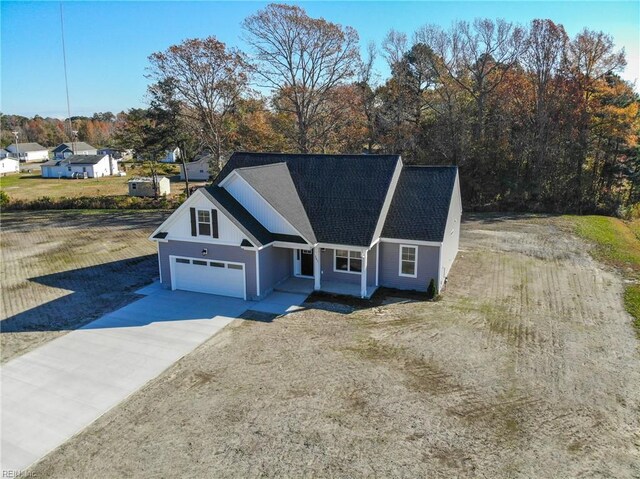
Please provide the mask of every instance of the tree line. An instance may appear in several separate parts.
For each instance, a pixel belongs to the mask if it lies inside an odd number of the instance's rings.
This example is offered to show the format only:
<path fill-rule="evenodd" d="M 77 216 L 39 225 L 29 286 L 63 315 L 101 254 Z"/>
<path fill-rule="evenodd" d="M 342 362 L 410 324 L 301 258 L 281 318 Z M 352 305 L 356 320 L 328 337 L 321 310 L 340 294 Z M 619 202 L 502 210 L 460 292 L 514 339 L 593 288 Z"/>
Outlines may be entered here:
<path fill-rule="evenodd" d="M 640 200 L 639 115 L 640 101 L 631 84 L 619 78 L 626 58 L 606 33 L 585 29 L 573 37 L 550 19 L 538 19 L 523 27 L 503 20 L 482 19 L 455 22 L 448 28 L 428 24 L 413 32 L 389 31 L 381 45 L 368 45 L 362 50 L 356 30 L 308 15 L 300 6 L 272 4 L 245 19 L 241 26 L 246 53 L 213 37 L 190 39 L 150 55 L 147 75 L 149 108 L 128 110 L 114 121 L 113 140 L 150 158 L 160 157 L 168 147 L 179 145 L 190 159 L 202 150 L 210 151 L 212 175 L 235 150 L 317 153 L 401 153 L 404 163 L 459 165 L 465 208 L 560 212 L 615 212 Z M 380 54 L 389 67 L 390 75 L 382 79 L 374 67 Z"/>

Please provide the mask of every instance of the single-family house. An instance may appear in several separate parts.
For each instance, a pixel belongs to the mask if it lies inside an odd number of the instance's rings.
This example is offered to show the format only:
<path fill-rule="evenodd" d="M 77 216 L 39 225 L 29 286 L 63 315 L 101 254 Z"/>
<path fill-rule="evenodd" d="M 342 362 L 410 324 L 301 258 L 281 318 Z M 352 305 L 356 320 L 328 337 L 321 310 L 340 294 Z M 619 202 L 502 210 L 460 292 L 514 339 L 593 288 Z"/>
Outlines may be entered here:
<path fill-rule="evenodd" d="M 9 157 L 0 158 L 0 174 L 15 173 L 20 171 L 19 161 L 17 159 Z"/>
<path fill-rule="evenodd" d="M 49 156 L 48 149 L 37 143 L 29 142 L 31 143 L 14 143 L 7 146 L 6 149 L 12 157 L 19 159 L 22 162 L 35 162 L 48 160 Z"/>
<path fill-rule="evenodd" d="M 97 150 L 97 154 L 102 155 L 109 155 L 113 158 L 118 160 L 122 160 L 123 156 L 122 151 L 118 149 L 112 148 L 102 148 Z"/>
<path fill-rule="evenodd" d="M 163 163 L 174 163 L 180 159 L 180 148 L 176 147 L 173 148 L 165 151 L 165 157 L 160 160 L 159 161 Z"/>
<path fill-rule="evenodd" d="M 440 291 L 443 287 L 457 253 L 462 209 L 457 166 L 406 166 L 399 155 L 358 155 L 276 154 L 239 152 L 233 154 L 212 185 L 198 189 L 150 235 L 150 239 L 157 242 L 161 283 L 163 287 L 251 299 L 262 298 L 284 282 L 303 282 L 315 289 L 368 298 L 380 286 L 425 292 L 432 278 Z"/>
<path fill-rule="evenodd" d="M 208 154 L 196 158 L 195 160 L 186 164 L 186 170 L 189 181 L 207 181 L 210 177 L 210 163 L 212 159 L 212 155 Z M 185 181 L 185 165 L 180 164 L 180 179 Z"/>
<path fill-rule="evenodd" d="M 154 197 L 156 185 L 151 177 L 135 177 L 128 181 L 129 196 L 148 197 Z M 157 192 L 158 196 L 167 196 L 170 192 L 170 180 L 165 177 L 157 177 Z"/>
<path fill-rule="evenodd" d="M 53 150 L 54 159 L 64 159 L 70 156 L 75 155 L 97 155 L 98 153 L 97 149 L 89 144 L 85 142 L 79 141 L 74 142 L 62 143 L 55 148 Z"/>
<path fill-rule="evenodd" d="M 51 160 L 41 165 L 42 178 L 70 178 L 81 177 L 96 178 L 118 174 L 118 164 L 117 160 L 112 158 L 108 155 L 74 155 L 61 159 Z"/>

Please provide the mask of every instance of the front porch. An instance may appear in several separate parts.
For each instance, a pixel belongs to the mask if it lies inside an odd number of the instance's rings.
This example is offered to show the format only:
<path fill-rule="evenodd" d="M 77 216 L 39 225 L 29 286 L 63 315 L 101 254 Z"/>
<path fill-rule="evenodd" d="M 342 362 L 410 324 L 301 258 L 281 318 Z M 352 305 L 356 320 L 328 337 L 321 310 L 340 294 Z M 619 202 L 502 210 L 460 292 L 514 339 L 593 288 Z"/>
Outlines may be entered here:
<path fill-rule="evenodd" d="M 305 294 L 311 294 L 314 290 L 314 280 L 309 278 L 291 277 L 275 286 L 274 290 L 283 292 Z M 345 295 L 357 297 L 361 297 L 361 293 L 360 284 L 335 281 L 322 281 L 319 290 L 327 293 Z M 369 299 L 378 287 L 368 285 L 365 298 Z"/>

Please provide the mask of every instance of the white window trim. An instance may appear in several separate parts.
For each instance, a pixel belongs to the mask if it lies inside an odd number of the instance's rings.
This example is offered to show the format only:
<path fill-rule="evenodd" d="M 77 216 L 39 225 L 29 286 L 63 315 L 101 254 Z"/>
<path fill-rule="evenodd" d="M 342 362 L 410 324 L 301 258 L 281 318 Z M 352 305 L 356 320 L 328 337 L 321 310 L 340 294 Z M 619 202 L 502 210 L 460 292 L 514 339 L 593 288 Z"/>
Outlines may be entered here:
<path fill-rule="evenodd" d="M 407 245 L 399 244 L 399 251 L 398 276 L 404 277 L 417 278 L 418 256 L 418 246 L 414 245 Z M 406 274 L 402 273 L 402 252 L 403 248 L 410 248 L 414 250 L 415 257 L 414 260 L 414 274 Z"/>
<path fill-rule="evenodd" d="M 200 209 L 196 208 L 196 221 L 197 237 L 202 236 L 208 237 L 212 237 L 211 235 L 212 225 L 211 210 L 204 209 Z M 204 212 L 208 213 L 209 221 L 208 220 L 209 228 L 209 233 L 207 234 L 201 234 L 200 230 L 200 226 L 201 222 L 199 216 L 199 212 Z"/>
<path fill-rule="evenodd" d="M 359 259 L 361 260 L 361 270 L 362 268 L 363 252 L 359 250 L 348 249 L 344 248 L 333 249 L 333 271 L 336 273 L 341 273 L 357 275 L 361 275 L 363 272 L 350 271 L 350 255 L 347 259 L 347 263 L 348 269 L 346 270 L 337 269 L 336 264 L 337 250 L 339 249 L 348 251 L 348 255 L 352 252 L 358 253 L 361 255 Z"/>

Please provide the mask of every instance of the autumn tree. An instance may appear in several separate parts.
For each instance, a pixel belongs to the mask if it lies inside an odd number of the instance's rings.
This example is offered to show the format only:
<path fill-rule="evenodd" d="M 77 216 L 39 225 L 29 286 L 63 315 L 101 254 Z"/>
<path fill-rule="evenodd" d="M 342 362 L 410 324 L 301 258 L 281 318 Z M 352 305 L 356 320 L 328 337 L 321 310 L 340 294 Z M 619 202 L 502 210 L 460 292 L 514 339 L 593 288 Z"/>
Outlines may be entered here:
<path fill-rule="evenodd" d="M 261 84 L 269 88 L 282 99 L 280 106 L 294 115 L 296 121 L 295 144 L 300 152 L 316 151 L 327 139 L 322 137 L 330 132 L 325 127 L 333 115 L 338 115 L 342 106 L 333 104 L 330 100 L 335 88 L 350 81 L 354 77 L 358 64 L 358 36 L 354 28 L 341 26 L 322 19 L 311 18 L 301 7 L 289 5 L 271 4 L 264 9 L 249 17 L 243 22 L 244 38 L 253 50 L 255 65 L 254 70 Z"/>
<path fill-rule="evenodd" d="M 248 77 L 247 64 L 243 55 L 239 50 L 228 47 L 214 37 L 208 37 L 204 39 L 189 39 L 170 47 L 165 51 L 152 54 L 149 58 L 150 63 L 149 76 L 155 83 L 168 82 L 174 90 L 173 97 L 183 104 L 179 114 L 192 121 L 199 123 L 204 142 L 217 160 L 219 167 L 230 150 L 231 123 L 230 118 L 239 100 L 248 87 Z"/>

